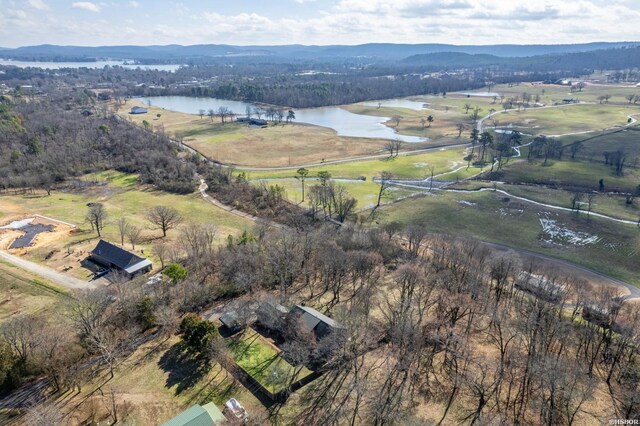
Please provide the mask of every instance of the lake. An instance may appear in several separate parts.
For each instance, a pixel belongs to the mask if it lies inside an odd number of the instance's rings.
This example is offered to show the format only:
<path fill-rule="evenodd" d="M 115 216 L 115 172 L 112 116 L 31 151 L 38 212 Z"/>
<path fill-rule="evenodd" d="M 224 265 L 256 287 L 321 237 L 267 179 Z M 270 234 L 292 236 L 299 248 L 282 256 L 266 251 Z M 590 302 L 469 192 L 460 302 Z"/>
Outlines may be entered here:
<path fill-rule="evenodd" d="M 413 101 L 405 99 L 390 99 L 388 100 L 373 101 L 367 102 L 363 102 L 364 105 L 369 106 L 373 106 L 377 107 L 379 103 L 381 107 L 400 108 L 405 108 L 415 110 L 420 110 L 424 109 L 425 102 Z"/>
<path fill-rule="evenodd" d="M 124 61 L 107 60 L 91 62 L 58 62 L 36 61 L 24 61 L 4 59 L 0 59 L 0 66 L 15 66 L 21 68 L 26 68 L 31 67 L 45 69 L 79 68 L 100 69 L 106 66 L 121 66 L 128 69 L 135 69 L 139 68 L 174 72 L 182 65 L 176 64 L 138 65 L 140 64 L 128 65 L 124 65 Z"/>
<path fill-rule="evenodd" d="M 355 114 L 339 107 L 321 107 L 317 108 L 294 109 L 296 117 L 296 122 L 306 123 L 329 128 L 335 130 L 339 136 L 374 138 L 397 140 L 410 143 L 424 142 L 425 138 L 397 134 L 394 130 L 384 124 L 390 118 Z M 192 114 L 198 114 L 201 109 L 206 111 L 210 109 L 217 110 L 220 106 L 229 107 L 235 114 L 244 115 L 247 107 L 253 105 L 245 102 L 199 97 L 173 96 L 140 97 L 141 102 L 165 109 Z"/>

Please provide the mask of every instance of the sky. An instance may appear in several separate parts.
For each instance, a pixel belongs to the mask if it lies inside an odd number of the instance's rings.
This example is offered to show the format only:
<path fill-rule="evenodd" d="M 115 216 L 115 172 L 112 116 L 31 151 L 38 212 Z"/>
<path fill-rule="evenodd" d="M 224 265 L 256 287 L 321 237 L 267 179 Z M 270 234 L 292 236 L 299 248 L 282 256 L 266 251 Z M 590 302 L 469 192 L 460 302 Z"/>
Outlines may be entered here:
<path fill-rule="evenodd" d="M 569 1 L 529 0 L 235 0 L 182 1 L 174 2 L 159 0 L 78 1 L 68 0 L 0 0 L 0 46 L 5 47 L 46 44 L 93 46 L 104 45 L 223 44 L 248 45 L 315 44 L 357 44 L 375 42 L 405 43 L 496 44 L 551 44 L 602 41 L 639 41 L 640 8 L 638 0 L 581 0 Z"/>

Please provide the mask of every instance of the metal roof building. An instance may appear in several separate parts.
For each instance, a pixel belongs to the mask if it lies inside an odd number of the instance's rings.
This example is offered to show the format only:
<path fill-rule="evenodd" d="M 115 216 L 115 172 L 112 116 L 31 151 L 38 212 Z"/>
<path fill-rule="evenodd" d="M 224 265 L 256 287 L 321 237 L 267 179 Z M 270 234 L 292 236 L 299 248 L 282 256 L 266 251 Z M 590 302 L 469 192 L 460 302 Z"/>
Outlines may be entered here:
<path fill-rule="evenodd" d="M 300 317 L 304 324 L 308 329 L 313 331 L 317 338 L 321 338 L 328 334 L 335 329 L 341 328 L 337 322 L 314 309 L 306 306 L 296 305 L 292 308 L 291 313 Z"/>
<path fill-rule="evenodd" d="M 136 275 L 150 271 L 152 267 L 152 262 L 146 258 L 140 257 L 130 252 L 108 242 L 104 240 L 100 240 L 97 245 L 92 251 L 90 255 L 91 260 L 105 267 L 117 270 L 122 272 L 130 278 Z"/>
<path fill-rule="evenodd" d="M 197 405 L 191 407 L 159 426 L 215 426 L 223 424 L 227 420 L 223 414 L 214 403 L 211 402 L 203 406 Z"/>

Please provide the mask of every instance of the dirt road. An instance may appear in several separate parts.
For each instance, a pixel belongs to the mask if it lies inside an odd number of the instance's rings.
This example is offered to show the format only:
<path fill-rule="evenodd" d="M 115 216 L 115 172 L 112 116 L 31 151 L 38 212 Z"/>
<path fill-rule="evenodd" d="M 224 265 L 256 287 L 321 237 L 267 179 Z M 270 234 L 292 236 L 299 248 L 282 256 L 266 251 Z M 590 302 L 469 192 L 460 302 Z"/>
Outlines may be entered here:
<path fill-rule="evenodd" d="M 86 282 L 77 278 L 64 274 L 47 267 L 24 259 L 18 256 L 0 250 L 0 259 L 17 266 L 25 270 L 66 288 L 74 290 L 83 289 L 91 289 L 95 288 L 95 284 L 90 282 Z"/>

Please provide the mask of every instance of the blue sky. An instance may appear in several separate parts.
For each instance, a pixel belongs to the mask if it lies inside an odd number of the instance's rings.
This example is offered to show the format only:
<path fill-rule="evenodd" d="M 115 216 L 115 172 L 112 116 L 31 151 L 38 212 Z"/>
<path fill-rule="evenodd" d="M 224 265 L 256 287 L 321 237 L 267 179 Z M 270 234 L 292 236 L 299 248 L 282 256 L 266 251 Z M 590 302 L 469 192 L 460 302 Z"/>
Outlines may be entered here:
<path fill-rule="evenodd" d="M 357 44 L 371 42 L 479 44 L 516 43 L 575 43 L 595 41 L 635 41 L 639 39 L 640 8 L 635 0 L 583 0 L 567 1 L 529 0 L 277 0 L 191 1 L 171 2 L 160 0 L 79 1 L 68 0 L 0 0 L 0 46 L 9 47 L 49 43 L 66 45 L 177 44 L 221 43 L 230 44 Z"/>

